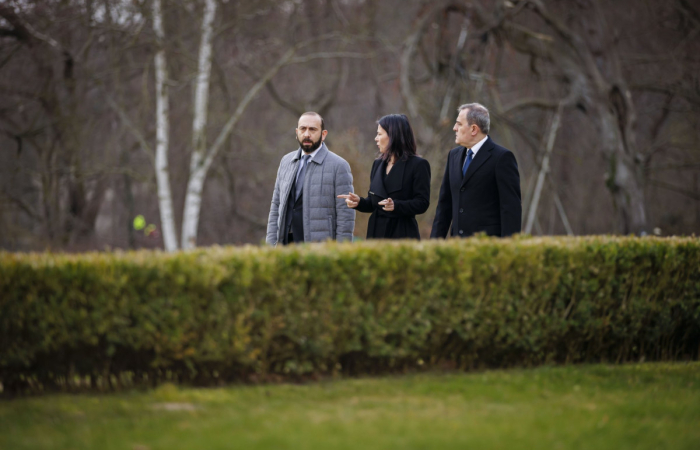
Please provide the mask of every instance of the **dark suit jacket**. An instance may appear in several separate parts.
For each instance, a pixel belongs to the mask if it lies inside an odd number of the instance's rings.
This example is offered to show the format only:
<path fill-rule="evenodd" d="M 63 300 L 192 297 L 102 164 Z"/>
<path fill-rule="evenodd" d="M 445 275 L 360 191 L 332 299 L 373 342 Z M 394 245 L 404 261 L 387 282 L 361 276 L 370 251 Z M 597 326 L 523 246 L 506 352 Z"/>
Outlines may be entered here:
<path fill-rule="evenodd" d="M 467 149 L 461 146 L 450 151 L 442 184 L 431 234 L 431 238 L 446 237 L 451 224 L 451 236 L 467 237 L 479 232 L 484 232 L 488 235 L 505 237 L 521 231 L 522 214 L 520 184 L 517 162 L 512 152 L 496 144 L 488 137 L 468 167 L 467 174 L 463 178 L 461 171 Z"/>
<path fill-rule="evenodd" d="M 381 177 L 386 170 L 387 163 L 380 159 L 375 160 L 371 171 L 368 197 L 361 198 L 356 210 L 363 212 L 372 213 L 368 225 L 367 238 L 412 238 L 421 239 L 415 216 L 423 213 L 428 209 L 430 200 L 430 191 L 431 173 L 428 161 L 418 156 L 410 156 L 408 160 L 396 162 L 387 176 Z M 394 203 L 394 211 L 384 211 L 378 202 L 390 197 Z"/>

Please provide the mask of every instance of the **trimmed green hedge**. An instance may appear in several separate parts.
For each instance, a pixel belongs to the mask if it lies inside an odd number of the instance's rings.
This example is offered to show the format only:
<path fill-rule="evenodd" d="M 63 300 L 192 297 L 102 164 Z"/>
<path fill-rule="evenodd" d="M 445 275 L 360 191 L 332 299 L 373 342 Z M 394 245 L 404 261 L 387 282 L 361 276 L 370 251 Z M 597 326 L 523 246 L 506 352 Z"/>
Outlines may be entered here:
<path fill-rule="evenodd" d="M 146 251 L 120 253 L 64 254 L 0 254 L 0 382 L 5 393 L 35 389 L 160 381 L 165 379 L 201 383 L 235 379 L 252 381 L 340 373 L 361 374 L 417 367 L 497 367 L 546 363 L 698 358 L 700 343 L 700 240 L 693 238 L 592 237 L 588 238 L 531 238 L 313 244 L 276 249 L 255 247 L 213 248 L 174 254 Z"/>

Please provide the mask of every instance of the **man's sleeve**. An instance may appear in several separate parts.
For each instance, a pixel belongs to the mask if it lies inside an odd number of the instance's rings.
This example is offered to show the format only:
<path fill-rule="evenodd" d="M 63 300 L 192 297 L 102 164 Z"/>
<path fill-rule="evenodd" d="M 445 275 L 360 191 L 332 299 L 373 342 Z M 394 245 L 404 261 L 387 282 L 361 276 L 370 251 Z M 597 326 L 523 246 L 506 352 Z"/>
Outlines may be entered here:
<path fill-rule="evenodd" d="M 335 187 L 336 225 L 336 238 L 339 242 L 352 240 L 355 220 L 355 209 L 349 208 L 346 204 L 344 199 L 337 198 L 338 195 L 345 194 L 349 192 L 354 192 L 353 183 L 353 179 L 349 165 L 344 159 L 336 168 Z"/>
<path fill-rule="evenodd" d="M 449 164 L 451 156 L 451 152 L 448 156 L 440 191 L 434 220 L 431 232 L 431 238 L 446 238 L 452 221 L 452 194 L 450 186 L 449 173 Z"/>
<path fill-rule="evenodd" d="M 496 179 L 498 191 L 500 207 L 501 229 L 501 236 L 506 237 L 521 232 L 522 214 L 521 196 L 519 172 L 516 159 L 512 152 L 509 151 L 501 156 L 496 166 Z"/>
<path fill-rule="evenodd" d="M 274 246 L 277 244 L 278 234 L 278 228 L 279 208 L 280 198 L 279 185 L 282 162 L 278 170 L 274 188 L 268 220 L 266 240 L 267 244 Z"/>

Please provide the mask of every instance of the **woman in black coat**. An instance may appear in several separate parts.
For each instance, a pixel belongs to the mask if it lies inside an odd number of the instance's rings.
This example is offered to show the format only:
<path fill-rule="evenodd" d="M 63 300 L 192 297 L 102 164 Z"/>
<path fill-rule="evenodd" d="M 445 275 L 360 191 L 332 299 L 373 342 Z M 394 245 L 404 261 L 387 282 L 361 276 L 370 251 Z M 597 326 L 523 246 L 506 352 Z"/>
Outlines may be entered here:
<path fill-rule="evenodd" d="M 415 216 L 423 213 L 429 208 L 431 171 L 428 161 L 416 155 L 416 145 L 412 129 L 406 116 L 393 114 L 382 117 L 378 122 L 377 134 L 375 138 L 380 154 L 372 166 L 368 196 L 363 198 L 353 193 L 337 196 L 345 199 L 348 206 L 361 212 L 372 213 L 368 224 L 367 239 L 386 238 L 390 239 L 409 238 L 420 239 L 420 234 Z"/>

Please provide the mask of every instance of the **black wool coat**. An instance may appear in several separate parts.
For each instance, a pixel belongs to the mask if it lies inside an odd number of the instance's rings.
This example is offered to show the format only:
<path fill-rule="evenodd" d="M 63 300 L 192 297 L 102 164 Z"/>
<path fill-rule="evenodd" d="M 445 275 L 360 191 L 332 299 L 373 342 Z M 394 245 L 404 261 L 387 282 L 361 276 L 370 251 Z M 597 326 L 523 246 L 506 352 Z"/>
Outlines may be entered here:
<path fill-rule="evenodd" d="M 452 149 L 449 154 L 437 204 L 436 213 L 431 233 L 431 238 L 446 238 L 451 225 L 451 236 L 467 237 L 479 232 L 484 232 L 488 235 L 504 237 L 520 232 L 522 216 L 520 181 L 517 162 L 512 152 L 494 143 L 489 137 L 478 151 L 463 178 L 462 167 L 467 149 L 462 146 Z"/>
<path fill-rule="evenodd" d="M 430 202 L 431 169 L 428 161 L 418 156 L 409 156 L 406 161 L 400 160 L 396 162 L 389 173 L 383 176 L 386 171 L 387 163 L 381 159 L 375 160 L 371 170 L 370 181 L 370 187 L 367 198 L 361 198 L 356 210 L 361 212 L 372 213 L 368 224 L 367 239 L 374 239 L 387 238 L 391 239 L 410 238 L 420 239 L 420 234 L 415 216 L 423 213 L 428 209 Z M 394 211 L 384 211 L 382 206 L 377 203 L 390 197 L 394 203 Z"/>

